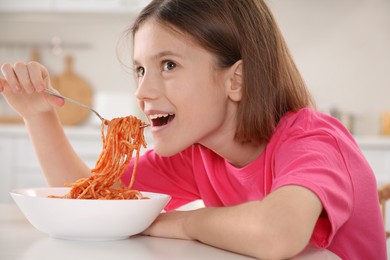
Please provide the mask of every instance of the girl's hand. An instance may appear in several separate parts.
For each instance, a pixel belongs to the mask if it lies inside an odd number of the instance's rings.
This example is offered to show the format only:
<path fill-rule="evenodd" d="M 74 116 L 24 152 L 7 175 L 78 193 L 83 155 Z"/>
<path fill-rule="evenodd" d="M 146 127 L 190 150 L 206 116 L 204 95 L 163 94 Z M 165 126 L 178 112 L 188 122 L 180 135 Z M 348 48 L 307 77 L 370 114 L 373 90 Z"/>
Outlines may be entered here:
<path fill-rule="evenodd" d="M 64 100 L 45 93 L 44 88 L 51 88 L 49 74 L 46 68 L 38 62 L 30 62 L 26 63 L 22 62 L 18 62 L 13 65 L 11 64 L 4 64 L 0 67 L 4 77 L 0 77 L 0 91 L 6 99 L 10 106 L 12 106 L 23 118 L 27 119 L 46 112 L 52 111 L 56 107 L 64 105 Z"/>
<path fill-rule="evenodd" d="M 165 213 L 161 213 L 152 224 L 152 225 L 141 234 L 158 237 L 164 237 L 180 239 L 185 239 L 189 240 L 191 239 L 185 232 L 185 222 L 188 217 L 192 214 L 192 211 L 172 211 Z"/>
<path fill-rule="evenodd" d="M 256 200 L 232 206 L 218 207 L 206 207 L 188 211 L 174 211 L 161 214 L 148 229 L 142 233 L 146 235 L 171 238 L 196 240 L 215 247 L 260 259 L 289 259 L 303 250 L 309 242 L 318 219 L 323 209 L 320 199 L 311 191 L 303 187 L 292 185 L 287 185 L 274 191 L 261 200 Z"/>

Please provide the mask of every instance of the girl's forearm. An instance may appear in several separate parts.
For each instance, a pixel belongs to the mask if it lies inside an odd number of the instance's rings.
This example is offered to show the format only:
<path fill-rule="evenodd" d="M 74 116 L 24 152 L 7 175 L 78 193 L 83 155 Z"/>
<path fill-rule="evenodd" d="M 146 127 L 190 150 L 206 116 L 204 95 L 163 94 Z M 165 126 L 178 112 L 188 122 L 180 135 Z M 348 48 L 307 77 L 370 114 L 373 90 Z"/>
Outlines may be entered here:
<path fill-rule="evenodd" d="M 268 232 L 265 223 L 260 219 L 260 215 L 254 213 L 251 208 L 244 204 L 232 207 L 210 208 L 205 208 L 194 211 L 191 215 L 189 215 L 185 224 L 185 233 L 191 238 L 212 246 L 238 253 L 258 258 L 269 258 L 267 254 L 272 251 L 273 243 L 271 237 L 266 234 Z M 259 219 L 254 219 L 257 215 Z M 276 232 L 273 237 L 277 236 Z"/>
<path fill-rule="evenodd" d="M 50 186 L 62 186 L 66 183 L 73 182 L 79 178 L 88 176 L 89 170 L 87 166 L 81 160 L 75 152 L 65 134 L 62 126 L 55 111 L 50 111 L 29 119 L 25 119 L 25 123 L 38 160 L 44 175 L 47 181 Z"/>
<path fill-rule="evenodd" d="M 281 236 L 290 230 L 281 230 L 282 234 L 260 215 L 255 212 L 254 204 L 260 204 L 260 202 L 251 202 L 231 207 L 209 207 L 188 211 L 173 211 L 161 214 L 154 222 L 143 234 L 152 236 L 194 240 L 219 248 L 237 253 L 254 257 L 261 259 L 283 259 L 287 258 L 295 253 L 285 253 L 291 249 L 282 244 Z M 280 243 L 274 242 L 279 240 Z"/>
<path fill-rule="evenodd" d="M 241 204 L 236 206 L 213 208 L 204 208 L 192 211 L 185 220 L 183 225 L 184 237 L 188 237 L 219 248 L 254 257 L 264 259 L 284 259 L 292 257 L 304 249 L 310 238 L 319 215 L 322 209 L 321 203 L 314 193 L 304 188 L 296 186 L 285 186 L 274 192 L 261 201 L 254 201 Z"/>

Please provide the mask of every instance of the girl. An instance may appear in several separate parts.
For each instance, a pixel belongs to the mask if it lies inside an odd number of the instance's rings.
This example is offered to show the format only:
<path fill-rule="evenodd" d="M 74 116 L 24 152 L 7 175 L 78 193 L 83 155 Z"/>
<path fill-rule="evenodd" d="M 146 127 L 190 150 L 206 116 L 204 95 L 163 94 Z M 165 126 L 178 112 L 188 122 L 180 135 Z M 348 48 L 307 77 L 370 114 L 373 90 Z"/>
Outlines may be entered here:
<path fill-rule="evenodd" d="M 259 258 L 279 259 L 292 257 L 309 245 L 326 248 L 343 259 L 387 259 L 383 222 L 381 218 L 374 175 L 351 135 L 337 120 L 314 110 L 309 95 L 270 11 L 262 0 L 154 0 L 141 12 L 130 31 L 133 37 L 134 49 L 133 56 L 138 85 L 135 93 L 141 108 L 150 120 L 155 149 L 147 151 L 140 160 L 134 189 L 171 194 L 172 198 L 166 209 L 144 233 L 146 235 L 195 240 L 224 249 Z M 19 63 L 2 65 L 1 91 L 10 104 L 24 119 L 43 171 L 50 185 L 58 186 L 89 175 L 89 171 L 72 149 L 66 138 L 53 108 L 64 104 L 62 100 L 43 93 L 44 88 L 51 87 L 47 71 L 40 63 Z M 174 211 L 177 207 L 202 198 L 206 207 L 190 211 Z M 128 182 L 133 165 L 131 162 L 123 178 L 123 182 Z"/>

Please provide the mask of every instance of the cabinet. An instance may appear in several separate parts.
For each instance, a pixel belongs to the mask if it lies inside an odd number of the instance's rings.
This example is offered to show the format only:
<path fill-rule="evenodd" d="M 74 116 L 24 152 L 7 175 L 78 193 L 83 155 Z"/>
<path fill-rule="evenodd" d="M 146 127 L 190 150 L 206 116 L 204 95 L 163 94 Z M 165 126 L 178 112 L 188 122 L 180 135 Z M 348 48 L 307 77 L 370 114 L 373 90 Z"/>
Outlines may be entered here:
<path fill-rule="evenodd" d="M 13 164 L 9 163 L 12 160 L 13 148 L 12 144 L 12 140 L 6 137 L 0 136 L 0 170 L 0 203 L 3 202 L 8 201 L 9 195 L 8 197 L 8 192 L 10 189 L 10 185 L 12 181 L 12 174 L 14 171 Z"/>
<path fill-rule="evenodd" d="M 47 184 L 42 174 L 31 143 L 24 125 L 0 125 L 0 203 L 8 203 L 13 201 L 8 192 L 15 188 L 22 188 L 45 187 Z M 99 156 L 102 150 L 101 132 L 100 125 L 92 125 L 81 127 L 65 127 L 65 132 L 74 149 L 80 157 L 90 168 L 94 167 Z M 145 136 L 149 149 L 151 146 L 151 135 L 145 130 Z M 145 152 L 145 149 L 141 148 L 141 154 Z"/>
<path fill-rule="evenodd" d="M 13 125 L 7 126 L 0 126 L 0 163 L 1 167 L 0 180 L 0 203 L 8 202 L 12 201 L 9 195 L 9 191 L 14 188 L 21 188 L 42 187 L 47 186 L 46 182 L 41 171 L 28 136 L 24 126 Z M 72 145 L 83 161 L 91 168 L 95 165 L 97 159 L 102 149 L 100 130 L 100 126 L 89 127 L 66 127 L 65 131 Z"/>

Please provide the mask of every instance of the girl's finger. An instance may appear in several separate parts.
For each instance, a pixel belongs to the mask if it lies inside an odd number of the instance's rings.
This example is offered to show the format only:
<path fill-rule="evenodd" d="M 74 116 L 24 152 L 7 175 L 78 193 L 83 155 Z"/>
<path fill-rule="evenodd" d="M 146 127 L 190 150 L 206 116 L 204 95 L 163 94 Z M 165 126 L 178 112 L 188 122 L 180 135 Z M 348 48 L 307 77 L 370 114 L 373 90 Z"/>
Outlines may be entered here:
<path fill-rule="evenodd" d="M 27 67 L 30 77 L 31 82 L 36 91 L 40 92 L 44 90 L 44 89 L 48 87 L 48 77 L 49 77 L 48 73 L 44 67 L 40 64 L 36 62 L 32 61 L 34 62 L 28 62 Z"/>
<path fill-rule="evenodd" d="M 15 73 L 12 65 L 7 63 L 2 65 L 1 70 L 4 76 L 4 77 L 8 83 L 8 84 L 13 92 L 17 93 L 17 92 L 21 91 L 21 87 Z"/>
<path fill-rule="evenodd" d="M 3 95 L 7 95 L 11 92 L 13 92 L 6 79 L 0 76 L 0 93 L 5 94 Z"/>
<path fill-rule="evenodd" d="M 4 80 L 1 76 L 0 79 L 0 92 L 3 92 L 5 85 L 5 78 Z"/>
<path fill-rule="evenodd" d="M 25 63 L 21 62 L 17 62 L 14 66 L 14 71 L 19 82 L 21 87 L 28 93 L 33 93 L 35 90 L 31 82 L 29 72 Z"/>

